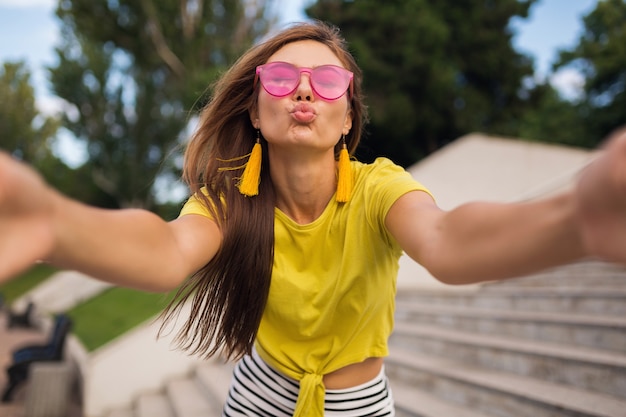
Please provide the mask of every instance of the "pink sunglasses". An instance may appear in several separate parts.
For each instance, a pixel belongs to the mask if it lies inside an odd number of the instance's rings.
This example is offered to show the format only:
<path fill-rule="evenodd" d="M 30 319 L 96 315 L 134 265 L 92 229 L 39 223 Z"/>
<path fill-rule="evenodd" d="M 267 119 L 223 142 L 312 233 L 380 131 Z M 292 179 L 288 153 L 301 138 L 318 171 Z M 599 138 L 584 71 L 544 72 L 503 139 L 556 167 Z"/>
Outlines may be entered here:
<path fill-rule="evenodd" d="M 255 88 L 258 79 L 267 93 L 275 97 L 284 97 L 294 92 L 300 83 L 301 73 L 308 73 L 310 78 L 310 83 L 313 90 L 316 95 L 325 100 L 331 101 L 339 98 L 345 94 L 349 86 L 349 98 L 351 98 L 353 93 L 353 73 L 341 67 L 333 65 L 324 65 L 313 68 L 299 68 L 289 63 L 283 62 L 271 62 L 257 67 L 254 84 Z"/>

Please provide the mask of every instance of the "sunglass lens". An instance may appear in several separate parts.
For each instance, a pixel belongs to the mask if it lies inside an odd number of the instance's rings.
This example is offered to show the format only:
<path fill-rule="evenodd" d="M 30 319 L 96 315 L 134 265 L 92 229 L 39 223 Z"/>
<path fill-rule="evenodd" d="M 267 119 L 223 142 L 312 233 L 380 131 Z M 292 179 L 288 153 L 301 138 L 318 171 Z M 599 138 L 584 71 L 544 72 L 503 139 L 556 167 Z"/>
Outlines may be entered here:
<path fill-rule="evenodd" d="M 299 73 L 296 68 L 291 65 L 280 63 L 266 65 L 260 75 L 261 82 L 269 94 L 280 97 L 288 95 L 296 88 L 299 81 Z"/>
<path fill-rule="evenodd" d="M 326 65 L 315 68 L 312 72 L 311 81 L 316 92 L 323 98 L 333 100 L 342 96 L 346 91 L 349 84 L 349 77 L 346 73 L 342 72 L 340 68 L 334 66 Z"/>

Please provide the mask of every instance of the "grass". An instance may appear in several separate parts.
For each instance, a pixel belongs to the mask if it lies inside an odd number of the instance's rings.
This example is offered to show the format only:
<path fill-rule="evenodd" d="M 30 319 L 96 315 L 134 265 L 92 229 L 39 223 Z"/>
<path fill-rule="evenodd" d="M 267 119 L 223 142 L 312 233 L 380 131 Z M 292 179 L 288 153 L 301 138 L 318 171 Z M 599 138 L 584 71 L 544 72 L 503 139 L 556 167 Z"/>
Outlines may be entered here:
<path fill-rule="evenodd" d="M 73 332 L 83 344 L 88 351 L 92 351 L 102 346 L 161 312 L 172 298 L 173 294 L 150 293 L 119 287 L 112 287 L 99 295 L 76 306 L 67 312 L 73 321 Z"/>
<path fill-rule="evenodd" d="M 161 312 L 172 298 L 174 294 L 168 294 L 150 293 L 118 287 L 113 287 L 94 297 L 76 306 L 66 313 L 73 319 L 73 327 L 72 331 L 81 341 L 88 351 L 92 351 L 102 346 Z M 58 270 L 46 264 L 38 264 L 18 277 L 0 286 L 0 293 L 4 298 L 5 305 L 10 305 L 17 299 L 47 279 Z"/>
<path fill-rule="evenodd" d="M 29 270 L 12 280 L 0 286 L 0 294 L 2 294 L 4 298 L 4 302 L 9 305 L 21 296 L 44 281 L 58 270 L 51 266 L 44 264 L 37 264 Z"/>

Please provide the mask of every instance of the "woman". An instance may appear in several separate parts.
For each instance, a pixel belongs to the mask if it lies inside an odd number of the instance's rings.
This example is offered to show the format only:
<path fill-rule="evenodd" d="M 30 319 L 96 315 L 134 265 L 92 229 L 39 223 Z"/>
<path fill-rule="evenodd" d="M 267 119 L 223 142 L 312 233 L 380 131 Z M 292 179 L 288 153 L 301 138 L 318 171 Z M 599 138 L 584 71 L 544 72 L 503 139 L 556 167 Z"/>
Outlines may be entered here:
<path fill-rule="evenodd" d="M 142 210 L 107 211 L 81 205 L 46 187 L 30 170 L 0 155 L 0 279 L 10 277 L 40 258 L 62 268 L 76 269 L 112 283 L 156 292 L 180 288 L 178 300 L 165 313 L 169 319 L 185 300 L 192 299 L 192 313 L 178 337 L 183 348 L 207 356 L 220 352 L 239 359 L 223 415 L 250 415 L 393 415 L 393 401 L 382 366 L 392 325 L 396 275 L 400 256 L 403 250 L 445 284 L 463 284 L 513 277 L 590 256 L 626 263 L 626 133 L 616 134 L 603 154 L 582 174 L 577 189 L 540 201 L 517 204 L 470 203 L 448 212 L 440 210 L 427 190 L 399 167 L 382 158 L 369 165 L 346 160 L 357 146 L 367 116 L 361 95 L 361 74 L 336 29 L 321 23 L 294 25 L 247 52 L 220 80 L 185 154 L 184 177 L 193 192 L 177 220 L 168 223 Z"/>

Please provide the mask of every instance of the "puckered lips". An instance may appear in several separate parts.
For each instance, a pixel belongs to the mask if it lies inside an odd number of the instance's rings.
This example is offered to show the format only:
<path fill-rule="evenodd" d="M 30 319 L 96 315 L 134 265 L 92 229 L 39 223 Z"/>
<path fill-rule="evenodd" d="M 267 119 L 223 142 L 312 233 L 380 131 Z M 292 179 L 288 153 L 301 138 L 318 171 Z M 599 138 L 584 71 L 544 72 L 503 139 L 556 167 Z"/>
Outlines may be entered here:
<path fill-rule="evenodd" d="M 316 113 L 314 107 L 306 103 L 300 103 L 295 105 L 291 112 L 292 117 L 299 123 L 309 123 L 313 121 L 316 117 Z"/>

